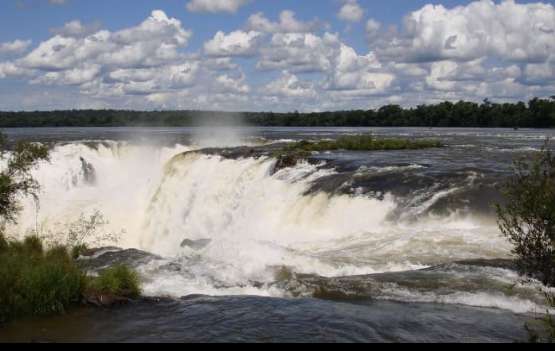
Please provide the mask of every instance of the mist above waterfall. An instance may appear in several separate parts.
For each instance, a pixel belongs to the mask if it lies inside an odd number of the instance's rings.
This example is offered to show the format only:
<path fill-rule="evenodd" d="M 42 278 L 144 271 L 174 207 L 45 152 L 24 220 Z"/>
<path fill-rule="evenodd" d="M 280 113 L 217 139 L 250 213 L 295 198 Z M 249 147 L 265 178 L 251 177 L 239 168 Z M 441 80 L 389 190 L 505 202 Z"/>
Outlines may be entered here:
<path fill-rule="evenodd" d="M 235 114 L 229 114 L 218 116 L 208 117 L 204 115 L 193 118 L 193 124 L 195 127 L 193 131 L 192 140 L 194 144 L 202 148 L 217 147 L 230 147 L 244 145 L 244 140 L 247 135 L 246 131 L 243 129 L 246 127 L 243 116 L 239 113 Z"/>

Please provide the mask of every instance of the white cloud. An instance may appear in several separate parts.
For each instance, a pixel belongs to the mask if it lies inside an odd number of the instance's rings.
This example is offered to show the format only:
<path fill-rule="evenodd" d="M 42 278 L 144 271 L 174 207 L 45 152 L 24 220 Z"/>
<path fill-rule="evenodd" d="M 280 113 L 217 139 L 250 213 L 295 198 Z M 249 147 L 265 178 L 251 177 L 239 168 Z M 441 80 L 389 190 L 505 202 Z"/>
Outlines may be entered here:
<path fill-rule="evenodd" d="M 221 71 L 236 70 L 240 67 L 239 66 L 238 64 L 234 63 L 230 57 L 219 57 L 215 58 L 208 58 L 203 61 L 203 64 L 206 69 L 213 71 Z"/>
<path fill-rule="evenodd" d="M 294 11 L 285 10 L 280 13 L 278 22 L 273 22 L 264 16 L 264 14 L 260 12 L 250 16 L 247 22 L 247 28 L 256 31 L 270 33 L 306 33 L 315 31 L 320 27 L 320 23 L 315 20 L 308 22 L 297 21 Z"/>
<path fill-rule="evenodd" d="M 337 35 L 333 34 L 327 33 L 322 37 L 309 33 L 305 34 L 297 33 L 278 33 L 273 35 L 270 43 L 261 49 L 261 56 L 256 68 L 264 70 L 288 70 L 294 72 L 311 72 L 318 71 L 323 72 L 329 70 L 332 64 L 330 58 L 340 45 L 340 41 Z"/>
<path fill-rule="evenodd" d="M 215 81 L 216 83 L 215 91 L 219 92 L 239 94 L 246 94 L 250 92 L 250 87 L 246 84 L 244 75 L 240 75 L 237 79 L 226 74 L 217 77 Z"/>
<path fill-rule="evenodd" d="M 20 67 L 12 62 L 0 62 L 0 79 L 3 79 L 7 77 L 20 77 L 31 76 L 33 71 Z"/>
<path fill-rule="evenodd" d="M 250 2 L 250 0 L 191 0 L 186 4 L 187 9 L 192 12 L 203 12 L 216 13 L 220 12 L 235 13 L 243 6 Z"/>
<path fill-rule="evenodd" d="M 448 9 L 440 5 L 428 5 L 408 15 L 404 21 L 404 34 L 386 38 L 381 43 L 379 49 L 380 54 L 389 58 L 412 62 L 429 62 L 445 60 L 468 61 L 483 57 L 495 57 L 502 60 L 517 62 L 543 62 L 555 53 L 555 9 L 553 5 L 541 3 L 518 4 L 511 0 L 505 0 L 498 4 L 490 0 L 474 1 L 468 5 Z"/>
<path fill-rule="evenodd" d="M 236 31 L 226 34 L 224 32 L 218 31 L 214 37 L 214 38 L 204 44 L 204 50 L 207 55 L 212 56 L 226 57 L 227 56 L 250 56 L 255 54 L 258 41 L 262 34 L 255 31 L 243 32 L 245 31 Z"/>
<path fill-rule="evenodd" d="M 356 22 L 360 22 L 364 16 L 364 11 L 360 5 L 359 5 L 357 0 L 344 0 L 344 3 L 339 12 L 338 17 L 342 20 L 355 23 Z"/>
<path fill-rule="evenodd" d="M 14 40 L 16 41 L 0 43 L 0 55 L 4 55 L 4 54 L 8 55 L 21 54 L 26 51 L 32 43 L 32 41 L 30 40 Z"/>
<path fill-rule="evenodd" d="M 97 64 L 84 64 L 80 66 L 67 70 L 55 72 L 57 71 L 48 72 L 31 81 L 32 84 L 59 85 L 80 85 L 89 82 L 97 77 L 101 71 L 101 66 Z"/>
<path fill-rule="evenodd" d="M 147 95 L 173 91 L 179 91 L 193 86 L 196 81 L 199 71 L 200 65 L 196 62 L 186 62 L 186 63 L 171 65 L 160 67 L 137 69 L 122 69 L 111 72 L 107 78 L 92 80 L 82 86 L 83 92 L 90 95 L 103 96 Z"/>
<path fill-rule="evenodd" d="M 306 81 L 302 81 L 294 74 L 284 71 L 280 77 L 265 86 L 264 90 L 267 95 L 276 96 L 298 98 L 312 98 L 316 97 L 316 92 L 312 83 Z"/>
<path fill-rule="evenodd" d="M 368 42 L 371 43 L 376 39 L 377 39 L 379 35 L 379 31 L 381 27 L 381 23 L 373 19 L 369 19 L 367 22 L 365 27 L 366 35 Z"/>
<path fill-rule="evenodd" d="M 390 88 L 395 78 L 393 74 L 383 70 L 381 64 L 373 54 L 369 54 L 365 56 L 358 55 L 353 48 L 347 46 L 342 44 L 338 54 L 335 58 L 333 68 L 329 74 L 325 87 L 330 90 L 334 90 L 345 91 L 350 90 L 362 95 L 383 94 Z"/>
<path fill-rule="evenodd" d="M 131 67 L 158 66 L 177 60 L 180 56 L 179 49 L 187 46 L 192 32 L 183 29 L 179 20 L 167 17 L 163 11 L 153 11 L 151 16 L 138 26 L 113 33 L 105 30 L 81 38 L 61 35 L 59 34 L 43 42 L 19 62 L 21 66 L 45 71 L 71 69 L 83 63 L 94 63 L 110 67 Z"/>
<path fill-rule="evenodd" d="M 56 35 L 40 44 L 26 56 L 14 61 L 0 64 L 0 77 L 25 75 L 30 77 L 29 83 L 38 85 L 78 86 L 81 93 L 100 97 L 148 94 L 159 92 L 185 89 L 193 85 L 201 66 L 197 61 L 186 56 L 180 50 L 186 47 L 191 36 L 191 32 L 183 28 L 179 20 L 168 17 L 163 11 L 155 10 L 147 19 L 137 26 L 114 32 L 99 29 L 89 30 L 78 21 L 71 22 L 58 31 Z"/>
<path fill-rule="evenodd" d="M 90 24 L 82 24 L 79 20 L 75 20 L 65 24 L 62 28 L 53 28 L 50 30 L 52 33 L 60 35 L 66 37 L 82 37 L 90 35 L 97 32 L 101 29 L 101 25 L 98 21 Z"/>
<path fill-rule="evenodd" d="M 532 84 L 542 85 L 555 83 L 555 59 L 554 61 L 537 64 L 527 64 L 525 68 L 525 82 Z"/>

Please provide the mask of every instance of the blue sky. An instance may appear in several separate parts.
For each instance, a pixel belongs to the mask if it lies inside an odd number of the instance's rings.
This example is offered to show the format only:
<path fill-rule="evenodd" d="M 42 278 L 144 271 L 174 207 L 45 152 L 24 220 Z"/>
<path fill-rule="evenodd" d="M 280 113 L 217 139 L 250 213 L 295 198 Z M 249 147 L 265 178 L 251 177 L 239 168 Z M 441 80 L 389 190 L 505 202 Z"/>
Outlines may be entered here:
<path fill-rule="evenodd" d="M 323 110 L 341 108 L 370 108 L 389 103 L 407 105 L 457 99 L 480 100 L 486 97 L 501 100 L 520 100 L 555 92 L 555 12 L 552 1 L 453 1 L 296 0 L 117 0 L 5 0 L 0 3 L 0 110 L 75 108 L 125 108 L 148 109 L 185 108 L 243 110 Z M 102 37 L 102 48 L 90 43 L 99 32 L 109 33 Z M 278 22 L 283 11 L 287 11 L 286 21 Z M 124 32 L 128 34 L 123 42 L 117 37 Z"/>

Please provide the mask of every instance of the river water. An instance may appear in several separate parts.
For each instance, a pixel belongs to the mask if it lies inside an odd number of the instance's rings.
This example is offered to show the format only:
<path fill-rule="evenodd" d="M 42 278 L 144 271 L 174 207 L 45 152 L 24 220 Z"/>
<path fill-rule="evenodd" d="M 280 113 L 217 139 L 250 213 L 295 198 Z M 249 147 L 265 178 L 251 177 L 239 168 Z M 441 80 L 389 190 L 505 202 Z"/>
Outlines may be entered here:
<path fill-rule="evenodd" d="M 101 341 L 525 341 L 524 323 L 545 310 L 537 282 L 522 282 L 508 261 L 511 247 L 497 229 L 493 204 L 503 201 L 498 188 L 511 173 L 512 160 L 532 157 L 555 132 L 541 130 L 407 128 L 146 128 L 46 128 L 3 130 L 11 141 L 24 139 L 52 144 L 51 160 L 40 164 L 33 174 L 42 186 L 38 202 L 25 198 L 19 223 L 11 232 L 23 234 L 38 230 L 40 235 L 64 241 L 63 234 L 96 212 L 106 221 L 86 239 L 91 246 L 117 246 L 88 259 L 93 267 L 100 268 L 110 260 L 123 260 L 140 271 L 145 296 L 162 298 L 161 302 L 143 302 L 111 310 L 79 309 L 61 317 L 24 321 L 0 329 L 0 340 Z M 319 153 L 293 167 L 276 170 L 271 148 L 284 142 L 303 139 L 324 139 L 369 132 L 378 136 L 440 139 L 444 148 L 409 151 Z M 242 146 L 248 147 L 231 158 L 224 151 Z"/>

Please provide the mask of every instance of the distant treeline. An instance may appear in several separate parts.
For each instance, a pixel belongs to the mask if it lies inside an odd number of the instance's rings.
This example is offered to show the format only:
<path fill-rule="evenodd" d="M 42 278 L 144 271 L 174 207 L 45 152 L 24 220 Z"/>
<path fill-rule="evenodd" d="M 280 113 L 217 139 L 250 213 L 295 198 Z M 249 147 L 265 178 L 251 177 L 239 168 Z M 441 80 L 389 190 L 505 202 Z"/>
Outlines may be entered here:
<path fill-rule="evenodd" d="M 372 127 L 389 126 L 456 127 L 503 127 L 544 128 L 555 127 L 555 96 L 549 99 L 534 99 L 528 102 L 508 103 L 498 104 L 485 100 L 481 104 L 470 102 L 445 102 L 433 105 L 423 105 L 413 108 L 403 108 L 398 105 L 388 105 L 375 110 L 361 110 L 309 113 L 294 112 L 290 113 L 256 112 L 237 113 L 233 112 L 184 111 L 137 111 L 115 110 L 83 110 L 20 112 L 0 112 L 0 127 L 39 127 L 78 126 L 82 127 L 93 126 L 190 126 L 220 124 L 242 124 L 254 126 L 364 126 Z"/>

